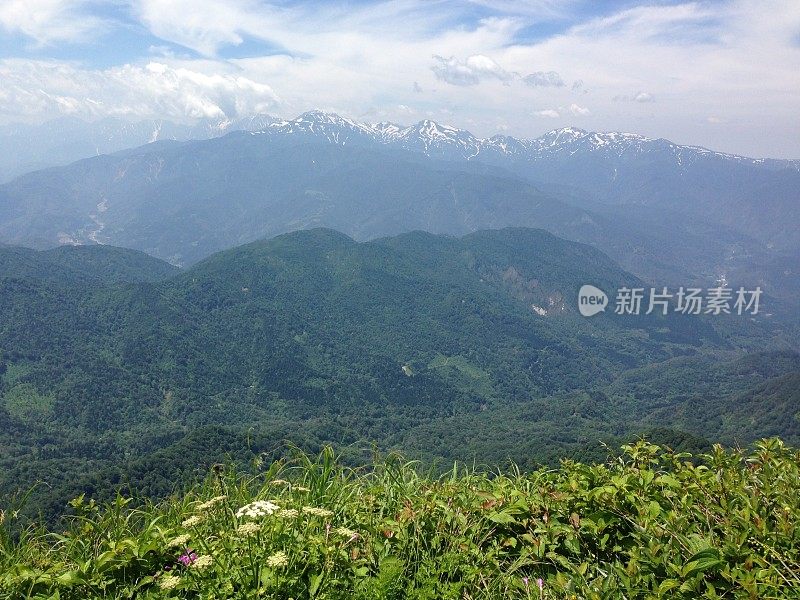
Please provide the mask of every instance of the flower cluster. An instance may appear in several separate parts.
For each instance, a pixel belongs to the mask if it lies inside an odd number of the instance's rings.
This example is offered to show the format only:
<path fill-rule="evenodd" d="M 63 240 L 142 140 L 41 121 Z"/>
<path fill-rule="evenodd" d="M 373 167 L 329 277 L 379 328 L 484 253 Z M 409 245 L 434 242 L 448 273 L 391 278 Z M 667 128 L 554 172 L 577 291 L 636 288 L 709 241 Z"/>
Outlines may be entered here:
<path fill-rule="evenodd" d="M 258 525 L 252 522 L 248 522 L 241 525 L 237 528 L 237 533 L 244 537 L 254 536 L 259 532 L 260 528 Z"/>
<path fill-rule="evenodd" d="M 185 535 L 180 535 L 174 538 L 167 543 L 167 547 L 169 548 L 184 547 L 191 537 L 187 534 L 183 534 Z"/>
<path fill-rule="evenodd" d="M 193 515 L 183 521 L 182 526 L 186 528 L 191 528 L 196 526 L 200 524 L 204 521 L 204 517 L 200 515 Z"/>
<path fill-rule="evenodd" d="M 203 570 L 209 567 L 213 563 L 213 559 L 211 555 L 204 555 L 196 558 L 192 564 L 192 568 L 199 570 Z"/>
<path fill-rule="evenodd" d="M 161 589 L 168 590 L 174 589 L 181 581 L 179 577 L 171 575 L 165 575 L 159 579 L 159 586 Z"/>
<path fill-rule="evenodd" d="M 277 517 L 285 519 L 293 519 L 298 517 L 299 511 L 295 509 L 283 509 L 277 512 Z"/>
<path fill-rule="evenodd" d="M 271 515 L 280 509 L 278 505 L 268 501 L 255 501 L 240 508 L 236 513 L 237 518 L 249 517 L 252 518 L 260 518 L 264 516 Z"/>
<path fill-rule="evenodd" d="M 219 504 L 226 500 L 228 496 L 222 495 L 220 496 L 216 496 L 205 502 L 200 504 L 196 507 L 198 511 L 203 512 L 212 509 Z"/>
<path fill-rule="evenodd" d="M 338 535 L 342 537 L 350 539 L 354 539 L 358 537 L 358 533 L 346 527 L 339 527 L 333 530 Z"/>
<path fill-rule="evenodd" d="M 188 566 L 194 563 L 198 558 L 196 553 L 190 549 L 178 558 L 178 562 L 184 566 Z"/>
<path fill-rule="evenodd" d="M 306 506 L 302 508 L 303 513 L 310 515 L 315 516 L 322 518 L 328 518 L 334 515 L 332 511 L 322 508 Z"/>
<path fill-rule="evenodd" d="M 266 558 L 266 563 L 268 567 L 275 568 L 284 567 L 288 565 L 288 558 L 285 552 L 280 551 Z"/>

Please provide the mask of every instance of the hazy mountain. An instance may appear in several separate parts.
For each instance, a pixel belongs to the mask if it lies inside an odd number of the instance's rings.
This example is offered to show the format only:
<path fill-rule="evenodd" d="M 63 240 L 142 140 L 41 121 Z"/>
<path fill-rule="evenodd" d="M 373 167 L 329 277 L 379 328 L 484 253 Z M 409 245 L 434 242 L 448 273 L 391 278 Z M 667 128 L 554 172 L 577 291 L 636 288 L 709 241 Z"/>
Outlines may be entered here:
<path fill-rule="evenodd" d="M 0 187 L 0 241 L 42 247 L 62 243 L 105 243 L 139 249 L 177 264 L 191 264 L 216 251 L 262 237 L 313 226 L 333 227 L 360 240 L 417 229 L 457 234 L 512 225 L 543 227 L 559 235 L 598 246 L 631 271 L 651 281 L 667 284 L 724 282 L 763 287 L 784 298 L 796 298 L 800 288 L 796 264 L 800 263 L 800 211 L 797 206 L 800 175 L 797 162 L 749 159 L 627 134 L 597 134 L 571 128 L 551 132 L 533 141 L 502 137 L 479 139 L 468 132 L 425 121 L 409 128 L 387 123 L 367 124 L 314 110 L 290 121 L 267 117 L 200 128 L 188 137 L 212 137 L 227 129 L 248 130 L 197 142 L 160 141 L 118 153 L 26 175 Z"/>
<path fill-rule="evenodd" d="M 0 184 L 24 173 L 48 167 L 68 164 L 83 158 L 116 152 L 160 140 L 187 140 L 212 138 L 237 130 L 262 130 L 275 120 L 267 115 L 256 115 L 249 117 L 231 120 L 204 120 L 190 125 L 161 120 L 151 120 L 135 122 L 120 118 L 107 118 L 92 122 L 72 117 L 65 117 L 38 124 L 19 123 L 0 126 Z"/>
<path fill-rule="evenodd" d="M 793 251 L 800 248 L 800 161 L 750 158 L 718 152 L 695 146 L 682 146 L 663 139 L 654 139 L 631 133 L 597 133 L 570 127 L 553 131 L 531 141 L 502 135 L 480 140 L 467 131 L 441 125 L 427 119 L 407 128 L 389 123 L 363 124 L 336 115 L 313 111 L 290 121 L 275 120 L 261 132 L 273 135 L 315 135 L 337 144 L 376 142 L 449 160 L 479 161 L 500 166 L 538 184 L 575 187 L 583 194 L 585 202 L 663 207 L 725 226 L 776 248 Z"/>
<path fill-rule="evenodd" d="M 289 234 L 222 252 L 168 279 L 160 279 L 169 266 L 151 270 L 158 282 L 127 283 L 132 277 L 109 278 L 104 265 L 120 261 L 120 249 L 94 247 L 95 261 L 86 262 L 83 248 L 60 248 L 63 278 L 27 266 L 33 259 L 49 263 L 52 253 L 7 255 L 0 285 L 0 490 L 44 478 L 54 487 L 72 486 L 78 475 L 143 458 L 200 427 L 220 425 L 247 437 L 268 430 L 276 445 L 287 437 L 312 443 L 376 440 L 385 448 L 401 448 L 426 455 L 503 461 L 508 455 L 526 463 L 553 459 L 605 436 L 630 435 L 649 427 L 674 425 L 732 443 L 772 432 L 797 440 L 798 420 L 784 417 L 800 410 L 790 385 L 800 365 L 790 340 L 798 339 L 765 319 L 599 315 L 589 320 L 575 314 L 575 295 L 587 280 L 607 289 L 641 283 L 597 250 L 534 229 L 484 231 L 457 238 L 417 232 L 361 244 L 335 231 L 317 229 Z M 138 484 L 159 481 L 157 462 Z M 715 421 L 726 406 L 736 418 Z M 744 413 L 729 405 L 741 401 L 749 408 Z M 47 488 L 49 498 L 64 499 Z"/>

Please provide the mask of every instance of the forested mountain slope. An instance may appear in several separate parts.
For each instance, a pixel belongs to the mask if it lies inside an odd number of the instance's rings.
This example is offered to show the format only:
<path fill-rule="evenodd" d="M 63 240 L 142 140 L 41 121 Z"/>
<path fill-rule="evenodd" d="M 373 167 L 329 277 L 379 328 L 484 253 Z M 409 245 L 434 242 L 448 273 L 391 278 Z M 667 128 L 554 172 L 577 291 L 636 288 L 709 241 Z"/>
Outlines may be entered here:
<path fill-rule="evenodd" d="M 526 465 L 578 452 L 598 455 L 598 440 L 629 436 L 656 427 L 672 427 L 732 443 L 774 433 L 795 440 L 798 400 L 791 383 L 798 373 L 797 336 L 790 326 L 767 317 L 617 316 L 610 310 L 589 320 L 576 314 L 576 291 L 586 282 L 608 290 L 641 283 L 597 250 L 537 230 L 513 229 L 479 232 L 458 238 L 416 232 L 360 244 L 335 231 L 320 229 L 289 234 L 222 252 L 166 280 L 167 265 L 149 265 L 152 277 L 108 276 L 107 265 L 119 260 L 119 249 L 95 247 L 91 266 L 102 273 L 91 279 L 65 270 L 63 279 L 22 266 L 52 255 L 16 253 L 20 265 L 0 280 L 2 490 L 44 479 L 57 489 L 76 491 L 82 484 L 107 489 L 126 478 L 120 465 L 130 465 L 137 485 L 163 493 L 165 485 L 149 456 L 205 429 L 222 442 L 186 454 L 169 468 L 190 472 L 220 448 L 237 447 L 231 440 L 260 439 L 259 448 L 275 447 L 283 439 L 300 439 L 312 447 L 326 441 L 342 444 L 378 442 L 384 448 L 403 448 L 430 459 L 469 455 L 489 464 L 513 458 Z M 59 249 L 67 264 L 76 265 L 85 248 Z M 70 494 L 48 493 L 53 502 Z"/>

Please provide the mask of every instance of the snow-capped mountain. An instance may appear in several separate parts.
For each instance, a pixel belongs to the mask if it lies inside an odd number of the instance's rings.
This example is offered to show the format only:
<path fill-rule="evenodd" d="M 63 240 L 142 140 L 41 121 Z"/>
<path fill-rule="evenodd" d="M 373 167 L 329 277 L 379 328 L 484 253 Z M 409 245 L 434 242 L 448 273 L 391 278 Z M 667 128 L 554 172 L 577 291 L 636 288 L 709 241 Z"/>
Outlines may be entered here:
<path fill-rule="evenodd" d="M 468 131 L 426 119 L 410 126 L 387 122 L 361 122 L 332 113 L 314 110 L 289 120 L 263 114 L 227 119 L 207 119 L 191 124 L 181 124 L 163 120 L 130 121 L 118 118 L 109 118 L 93 122 L 67 117 L 36 125 L 19 124 L 0 127 L 0 183 L 27 171 L 69 163 L 86 157 L 111 153 L 163 140 L 185 141 L 210 139 L 238 131 L 264 134 L 309 136 L 337 144 L 379 144 L 443 159 L 484 161 L 508 168 L 509 158 L 514 164 L 570 159 L 583 156 L 624 161 L 638 156 L 666 160 L 680 169 L 709 158 L 776 170 L 787 168 L 800 170 L 800 161 L 757 159 L 722 153 L 695 146 L 682 146 L 663 139 L 655 139 L 631 133 L 609 132 L 592 132 L 572 127 L 553 130 L 533 140 L 500 135 L 479 139 Z"/>
<path fill-rule="evenodd" d="M 750 158 L 625 132 L 594 132 L 572 127 L 554 130 L 534 139 L 497 135 L 489 138 L 478 138 L 468 131 L 427 120 L 408 126 L 385 122 L 364 123 L 322 111 L 310 111 L 294 119 L 270 121 L 265 128 L 249 128 L 251 135 L 289 137 L 299 142 L 315 140 L 342 146 L 381 147 L 420 154 L 435 160 L 483 163 L 503 170 L 554 193 L 570 195 L 573 202 L 589 208 L 598 205 L 634 205 L 656 209 L 665 209 L 726 226 L 776 247 L 792 249 L 800 247 L 800 234 L 788 226 L 800 211 L 800 161 Z"/>
<path fill-rule="evenodd" d="M 401 160 L 459 171 L 499 174 L 588 210 L 610 207 L 630 212 L 634 206 L 647 218 L 662 219 L 652 213 L 662 211 L 694 227 L 697 222 L 722 227 L 772 248 L 791 253 L 800 252 L 800 161 L 753 159 L 629 133 L 587 131 L 572 127 L 553 130 L 533 140 L 502 135 L 482 139 L 462 129 L 424 120 L 409 126 L 386 122 L 366 123 L 324 111 L 310 111 L 288 120 L 263 114 L 235 120 L 210 120 L 190 126 L 152 121 L 133 124 L 113 119 L 84 125 L 76 120 L 64 120 L 27 131 L 19 130 L 4 138 L 0 130 L 0 160 L 20 156 L 38 140 L 45 140 L 38 153 L 54 163 L 127 149 L 119 169 L 125 179 L 140 168 L 142 181 L 124 192 L 139 199 L 162 184 L 162 173 L 176 172 L 167 205 L 179 194 L 192 208 L 207 200 L 210 183 L 201 186 L 199 176 L 227 182 L 241 189 L 233 196 L 249 203 L 270 194 L 300 186 L 301 198 L 291 200 L 304 207 L 308 195 L 320 191 L 311 184 L 324 159 L 332 184 L 343 177 L 341 169 L 359 170 L 369 161 L 364 177 L 376 177 L 386 164 Z M 83 192 L 93 199 L 88 212 L 90 236 L 65 225 L 63 230 L 38 236 L 42 239 L 112 241 L 106 221 L 115 202 L 106 202 L 104 185 Z M 8 209 L 19 210 L 33 182 L 49 180 L 52 175 L 30 173 L 19 184 L 6 187 Z M 438 211 L 435 216 L 416 224 L 421 228 L 448 231 L 446 211 Z M 377 193 L 389 198 L 403 188 L 388 175 Z M 268 167 L 267 155 L 284 165 L 271 179 L 255 185 Z M 213 157 L 201 174 L 184 168 L 196 163 L 198 152 Z M 292 224 L 323 223 L 317 213 L 294 215 Z M 95 165 L 101 179 L 116 182 L 117 172 L 107 174 L 104 160 Z M 484 185 L 482 193 L 496 203 L 497 186 Z M 82 178 L 82 168 L 63 171 L 70 181 Z M 328 210 L 337 209 L 334 201 L 322 196 L 315 199 Z M 147 143 L 167 140 L 200 140 L 191 144 Z M 470 227 L 497 225 L 492 219 L 470 222 Z M 16 231 L 5 236 L 11 240 L 29 239 Z M 172 163 L 179 154 L 186 162 Z M 12 229 L 22 226 L 15 220 Z"/>
<path fill-rule="evenodd" d="M 488 138 L 478 138 L 468 131 L 445 125 L 427 119 L 410 126 L 405 126 L 387 122 L 372 123 L 360 122 L 331 113 L 316 110 L 307 112 L 291 120 L 272 119 L 265 127 L 247 126 L 231 126 L 227 131 L 241 129 L 255 133 L 287 135 L 298 134 L 310 134 L 337 144 L 373 142 L 421 153 L 436 158 L 495 161 L 504 156 L 531 161 L 578 154 L 591 154 L 620 157 L 653 154 L 669 155 L 677 166 L 687 166 L 702 157 L 713 157 L 740 163 L 777 169 L 789 167 L 800 170 L 800 161 L 769 159 L 758 159 L 717 152 L 696 146 L 679 145 L 664 139 L 656 139 L 632 133 L 612 132 L 592 132 L 572 127 L 553 130 L 537 138 L 529 139 L 498 135 Z"/>
<path fill-rule="evenodd" d="M 226 247 L 296 229 L 329 226 L 362 240 L 416 229 L 441 233 L 456 233 L 509 226 L 542 227 L 561 236 L 598 246 L 636 273 L 648 279 L 686 284 L 693 274 L 705 280 L 737 280 L 737 272 L 760 277 L 772 263 L 771 290 L 800 290 L 792 280 L 800 250 L 800 173 L 796 162 L 749 159 L 629 133 L 601 133 L 572 128 L 557 129 L 532 140 L 501 135 L 481 139 L 467 131 L 426 120 L 409 126 L 386 122 L 366 123 L 318 110 L 288 120 L 262 115 L 244 119 L 206 122 L 189 128 L 164 122 L 131 124 L 96 123 L 79 137 L 80 124 L 62 122 L 58 139 L 74 140 L 62 147 L 74 150 L 82 138 L 86 157 L 136 138 L 142 146 L 28 174 L 0 186 L 0 242 L 44 246 L 60 243 L 104 243 L 140 249 L 178 264 L 190 264 Z"/>

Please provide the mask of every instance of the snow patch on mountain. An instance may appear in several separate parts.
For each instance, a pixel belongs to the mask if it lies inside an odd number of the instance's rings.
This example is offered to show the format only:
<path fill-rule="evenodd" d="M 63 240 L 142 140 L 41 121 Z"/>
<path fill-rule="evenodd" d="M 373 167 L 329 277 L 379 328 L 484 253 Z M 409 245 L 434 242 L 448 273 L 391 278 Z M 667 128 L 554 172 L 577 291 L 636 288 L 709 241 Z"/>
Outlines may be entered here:
<path fill-rule="evenodd" d="M 530 161 L 562 155 L 597 154 L 620 158 L 632 155 L 657 154 L 670 157 L 678 167 L 685 167 L 699 160 L 712 157 L 773 169 L 790 168 L 800 169 L 800 161 L 769 159 L 756 159 L 714 151 L 696 146 L 682 146 L 669 141 L 626 132 L 592 132 L 573 127 L 567 127 L 550 131 L 537 138 L 529 139 L 498 135 L 488 138 L 478 138 L 468 131 L 425 119 L 413 125 L 405 126 L 388 122 L 364 123 L 319 110 L 312 110 L 290 120 L 271 119 L 258 129 L 255 122 L 244 128 L 255 134 L 286 135 L 307 134 L 322 138 L 339 145 L 375 142 L 383 145 L 422 153 L 431 157 L 455 160 L 494 159 L 506 156 Z"/>

